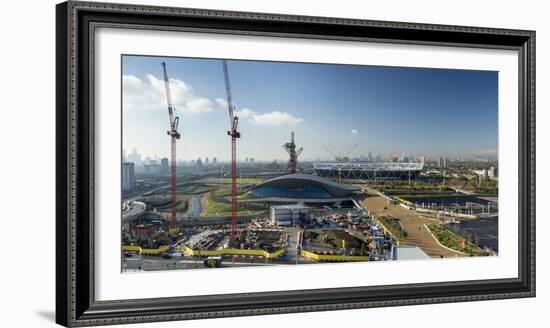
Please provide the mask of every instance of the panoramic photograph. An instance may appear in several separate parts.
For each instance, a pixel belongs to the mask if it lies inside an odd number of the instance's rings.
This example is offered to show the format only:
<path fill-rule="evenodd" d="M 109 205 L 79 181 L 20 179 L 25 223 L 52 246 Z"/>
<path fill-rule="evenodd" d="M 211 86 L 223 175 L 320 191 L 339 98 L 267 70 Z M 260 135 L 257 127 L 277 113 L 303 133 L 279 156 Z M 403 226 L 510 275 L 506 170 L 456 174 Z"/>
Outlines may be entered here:
<path fill-rule="evenodd" d="M 441 260 L 498 255 L 498 170 L 498 72 L 490 71 L 219 59 L 122 55 L 121 247 L 121 272 L 126 273 L 150 271 L 203 269 L 378 261 Z"/>

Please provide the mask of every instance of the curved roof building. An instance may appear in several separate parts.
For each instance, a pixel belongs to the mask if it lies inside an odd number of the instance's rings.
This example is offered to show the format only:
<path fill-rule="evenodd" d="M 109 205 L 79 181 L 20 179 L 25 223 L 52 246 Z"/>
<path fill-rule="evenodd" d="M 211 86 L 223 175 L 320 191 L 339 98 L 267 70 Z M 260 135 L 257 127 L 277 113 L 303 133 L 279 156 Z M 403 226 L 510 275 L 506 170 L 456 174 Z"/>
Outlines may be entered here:
<path fill-rule="evenodd" d="M 340 184 L 329 179 L 314 175 L 304 174 L 288 174 L 271 179 L 260 184 L 249 190 L 248 193 L 255 197 L 264 198 L 270 198 L 311 199 L 325 199 L 344 198 L 350 196 L 352 193 L 361 190 L 358 187 Z"/>

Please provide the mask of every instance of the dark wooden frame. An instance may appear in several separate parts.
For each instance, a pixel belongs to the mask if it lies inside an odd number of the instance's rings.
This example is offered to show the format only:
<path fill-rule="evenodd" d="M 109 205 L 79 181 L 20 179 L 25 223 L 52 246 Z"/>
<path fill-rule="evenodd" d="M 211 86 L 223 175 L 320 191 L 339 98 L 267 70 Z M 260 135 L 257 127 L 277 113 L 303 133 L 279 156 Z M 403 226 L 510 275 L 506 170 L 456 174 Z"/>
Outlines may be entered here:
<path fill-rule="evenodd" d="M 65 326 L 81 326 L 282 313 L 313 311 L 511 298 L 535 296 L 535 32 L 531 31 L 330 18 L 175 8 L 70 1 L 57 5 L 56 108 L 56 207 L 57 211 L 56 234 L 56 322 Z M 516 50 L 519 55 L 519 173 L 519 237 L 519 277 L 514 279 L 486 280 L 343 288 L 151 299 L 136 299 L 113 301 L 95 301 L 94 296 L 94 242 L 93 238 L 94 162 L 94 105 L 91 90 L 93 86 L 93 44 L 94 32 L 96 27 L 193 31 L 208 33 L 221 33 L 285 37 L 397 43 L 416 45 L 436 45 Z"/>

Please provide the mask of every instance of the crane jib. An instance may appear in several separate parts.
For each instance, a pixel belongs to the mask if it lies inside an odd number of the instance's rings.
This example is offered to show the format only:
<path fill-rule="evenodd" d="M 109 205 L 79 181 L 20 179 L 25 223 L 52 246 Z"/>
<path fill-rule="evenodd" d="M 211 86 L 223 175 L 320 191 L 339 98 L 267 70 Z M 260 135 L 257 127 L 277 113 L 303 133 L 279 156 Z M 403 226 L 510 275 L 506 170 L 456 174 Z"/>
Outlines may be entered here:
<path fill-rule="evenodd" d="M 236 129 L 235 123 L 235 119 L 233 102 L 231 92 L 230 81 L 229 77 L 227 61 L 226 60 L 222 60 L 223 71 L 224 75 L 224 79 L 226 90 L 226 94 L 228 110 L 229 114 L 230 124 L 231 130 Z"/>

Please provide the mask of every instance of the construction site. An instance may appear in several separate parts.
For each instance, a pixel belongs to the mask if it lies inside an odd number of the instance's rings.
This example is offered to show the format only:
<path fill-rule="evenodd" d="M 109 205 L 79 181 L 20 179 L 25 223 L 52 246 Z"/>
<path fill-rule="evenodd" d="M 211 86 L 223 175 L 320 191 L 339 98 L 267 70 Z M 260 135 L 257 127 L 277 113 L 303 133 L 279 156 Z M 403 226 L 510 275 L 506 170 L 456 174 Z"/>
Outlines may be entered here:
<path fill-rule="evenodd" d="M 192 167 L 178 164 L 177 158 L 180 145 L 192 143 L 178 127 L 185 126 L 185 117 L 178 117 L 172 97 L 171 84 L 166 63 L 161 62 L 168 123 L 166 147 L 170 149 L 170 158 L 162 160 L 162 165 L 148 164 L 143 166 L 143 173 L 135 174 L 135 163 L 123 162 L 122 238 L 121 267 L 123 272 L 276 265 L 407 260 L 485 255 L 496 255 L 495 244 L 489 243 L 491 249 L 476 242 L 475 237 L 468 239 L 446 226 L 463 220 L 498 217 L 498 201 L 491 179 L 470 178 L 472 170 L 462 171 L 449 167 L 434 176 L 432 164 L 400 160 L 354 160 L 351 154 L 356 145 L 343 154 L 336 155 L 326 147 L 322 146 L 335 160 L 327 162 L 299 161 L 304 148 L 297 145 L 294 131 L 276 147 L 287 154 L 287 162 L 263 162 L 248 158 L 244 161 L 237 161 L 238 144 L 249 137 L 239 132 L 239 118 L 234 104 L 228 61 L 221 60 L 220 72 L 223 77 L 228 123 L 223 131 L 230 143 L 231 160 L 197 161 Z M 453 181 L 468 181 L 473 179 L 479 183 L 466 191 L 467 183 L 452 185 Z"/>

